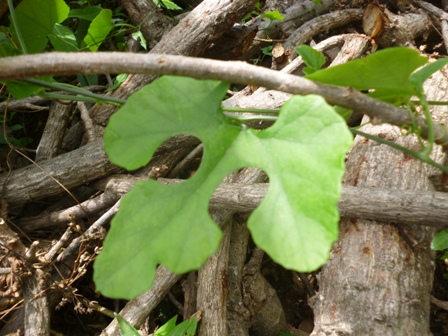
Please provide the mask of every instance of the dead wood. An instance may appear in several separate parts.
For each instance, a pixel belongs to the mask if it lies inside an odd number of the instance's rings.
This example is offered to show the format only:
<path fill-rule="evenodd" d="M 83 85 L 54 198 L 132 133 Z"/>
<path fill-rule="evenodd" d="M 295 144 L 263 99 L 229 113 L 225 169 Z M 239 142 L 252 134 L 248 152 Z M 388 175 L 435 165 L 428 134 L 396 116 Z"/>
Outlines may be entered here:
<path fill-rule="evenodd" d="M 174 284 L 183 276 L 172 273 L 162 266 L 159 266 L 156 272 L 154 282 L 150 290 L 131 300 L 127 303 L 126 307 L 119 312 L 119 315 L 125 319 L 131 324 L 137 328 L 140 328 L 151 311 L 156 307 L 169 291 Z M 117 321 L 114 319 L 107 328 L 105 328 L 101 334 L 101 336 L 114 336 L 118 334 L 119 328 Z"/>
<path fill-rule="evenodd" d="M 162 39 L 154 46 L 150 52 L 151 54 L 161 53 L 177 55 L 198 56 L 202 55 L 209 46 L 226 31 L 232 27 L 234 23 L 240 20 L 248 11 L 252 9 L 257 0 L 204 0 L 172 29 L 168 33 L 164 34 Z M 153 75 L 133 75 L 128 77 L 126 81 L 112 95 L 117 98 L 126 99 L 133 93 L 143 86 L 151 82 L 157 77 Z M 105 126 L 110 116 L 115 110 L 114 108 L 102 106 L 92 111 L 92 117 L 96 124 Z"/>
<path fill-rule="evenodd" d="M 397 318 L 396 306 L 413 318 L 421 312 L 422 320 L 426 319 L 428 302 L 421 292 L 430 284 L 430 253 L 427 245 L 433 230 L 422 226 L 445 228 L 448 211 L 446 193 L 432 192 L 432 185 L 417 178 L 437 173 L 425 165 L 415 166 L 406 155 L 392 151 L 381 151 L 383 147 L 359 139 L 349 164 L 359 164 L 356 171 L 361 177 L 349 170 L 346 178 L 349 184 L 368 185 L 360 187 L 345 186 L 339 204 L 344 230 L 341 235 L 350 244 L 354 239 L 357 248 L 347 252 L 347 258 L 356 252 L 365 258 L 353 257 L 359 270 L 352 283 L 344 282 L 337 277 L 331 278 L 333 269 L 347 275 L 345 259 L 338 261 L 340 251 L 334 250 L 334 258 L 322 275 L 322 281 L 335 281 L 332 287 L 324 283 L 318 298 L 314 299 L 317 317 L 316 331 L 357 333 L 343 327 L 355 321 L 344 324 L 334 320 L 334 307 L 339 308 L 336 315 L 343 319 L 351 306 L 340 302 L 328 308 L 323 302 L 341 289 L 345 300 L 357 301 L 359 289 L 367 291 L 374 287 L 380 294 L 378 307 L 360 294 L 362 305 L 377 307 L 371 316 L 373 325 L 384 325 L 376 329 L 386 334 L 393 326 L 393 318 Z M 268 188 L 267 184 L 256 183 L 259 177 L 257 172 L 252 179 L 221 185 L 212 197 L 210 204 L 214 218 L 222 226 L 224 237 L 220 250 L 199 270 L 198 307 L 205 311 L 200 330 L 200 335 L 270 335 L 286 330 L 284 311 L 276 293 L 260 272 L 261 257 L 256 250 L 251 263 L 245 265 L 249 235 L 244 223 L 244 216 L 232 216 L 236 212 L 248 212 L 255 208 L 263 198 Z M 137 179 L 131 177 L 110 179 L 106 177 L 122 170 L 109 164 L 100 140 L 50 160 L 61 151 L 61 126 L 51 126 L 52 121 L 58 122 L 55 112 L 47 122 L 47 134 L 42 139 L 36 160 L 69 188 L 87 184 L 104 191 L 101 195 L 77 206 L 16 222 L 24 229 L 28 230 L 66 224 L 69 216 L 81 219 L 87 214 L 93 218 L 94 223 L 85 233 L 69 242 L 61 239 L 50 254 L 56 257 L 61 246 L 70 245 L 57 258 L 58 271 L 45 269 L 53 283 L 69 276 L 73 270 L 81 247 L 104 234 L 104 228 L 118 208 L 120 197 L 127 192 Z M 234 68 L 240 77 L 228 77 L 229 67 L 199 59 L 198 71 L 188 62 L 182 65 L 189 69 L 175 68 L 179 59 L 162 56 L 157 58 L 138 59 L 139 69 L 146 74 L 132 76 L 114 95 L 125 98 L 161 73 L 187 74 L 203 78 L 218 78 L 246 84 L 249 76 L 255 84 L 292 93 L 314 93 L 323 95 L 331 103 L 341 102 L 361 113 L 368 113 L 375 121 L 385 121 L 401 125 L 409 121 L 404 111 L 386 104 L 377 104 L 359 93 L 315 84 L 291 77 L 280 77 L 270 72 L 261 77 L 262 69 L 242 73 L 243 65 Z M 190 55 L 201 55 L 232 27 L 233 23 L 256 1 L 213 1 L 205 0 L 160 41 L 151 52 Z M 260 28 L 257 38 L 267 32 L 266 38 L 283 37 L 296 31 L 285 44 L 292 47 L 303 39 L 308 40 L 330 28 L 357 20 L 362 10 L 347 9 L 309 20 L 328 9 L 329 0 L 317 5 L 312 1 L 268 1 L 267 5 L 286 14 L 286 22 L 277 22 L 266 30 L 267 22 L 254 22 L 250 26 Z M 23 282 L 25 309 L 18 312 L 8 327 L 25 330 L 26 334 L 44 335 L 49 319 L 49 314 L 62 295 L 52 291 L 49 300 L 45 291 L 51 283 L 36 272 Z M 3 195 L 11 205 L 25 203 L 64 192 L 61 188 L 38 168 L 31 166 L 11 172 L 11 176 L 0 175 L 0 183 L 5 185 Z M 119 314 L 140 328 L 149 314 L 181 277 L 159 266 L 153 288 L 127 304 Z M 197 144 L 197 140 L 182 136 L 165 148 L 171 155 L 158 156 L 148 166 L 134 173 L 157 178 L 158 169 L 172 171 L 172 178 L 202 152 L 200 147 L 186 157 L 188 148 Z M 142 30 L 152 46 L 169 25 L 151 1 L 123 1 L 136 25 L 143 22 Z M 420 12 L 407 16 L 400 15 L 377 42 L 382 46 L 406 43 L 428 30 L 428 17 Z M 366 36 L 337 36 L 319 46 L 334 65 L 363 54 L 369 42 Z M 224 106 L 279 108 L 290 94 L 260 89 L 250 97 L 236 96 L 224 102 Z M 382 161 L 392 157 L 397 166 L 403 167 L 411 178 L 403 181 L 376 182 L 374 189 L 361 157 L 379 164 L 378 179 L 393 175 L 377 161 L 372 157 L 379 154 Z M 94 110 L 92 116 L 81 106 L 85 128 L 93 130 L 92 121 L 104 125 L 115 108 L 102 106 Z M 65 63 L 63 71 L 84 72 L 125 72 L 119 63 L 109 68 L 101 68 L 101 59 L 96 65 L 71 68 Z M 226 48 L 216 51 L 213 57 L 228 59 L 245 52 L 244 39 L 240 39 L 235 50 L 226 55 Z M 297 59 L 285 68 L 285 73 L 300 73 L 301 60 Z M 118 335 L 118 327 L 115 320 L 103 331 L 102 335 Z M 389 272 L 400 272 L 405 283 L 402 292 Z M 436 129 L 440 143 L 448 143 L 444 127 Z M 128 70 L 135 66 L 129 54 L 123 55 Z M 30 105 L 19 104 L 18 108 L 40 109 L 34 102 Z M 257 49 L 263 41 L 256 41 L 245 54 Z M 372 255 L 386 260 L 375 265 Z M 391 131 L 387 128 L 372 128 L 374 132 Z M 148 71 L 147 62 L 156 62 L 155 67 Z M 366 274 L 365 265 L 373 268 L 372 274 Z M 405 263 L 410 264 L 411 272 L 405 273 Z M 371 242 L 372 236 L 381 238 L 381 242 Z M 392 297 L 399 297 L 400 303 L 390 302 Z M 416 295 L 411 292 L 412 284 L 416 284 Z M 408 280 L 423 275 L 424 280 Z M 400 188 L 419 189 L 418 193 Z M 183 140 L 185 147 L 175 150 Z M 404 143 L 413 146 L 412 140 L 407 139 Z M 100 212 L 109 208 L 107 212 L 98 218 Z M 360 321 L 357 309 L 352 312 Z M 364 275 L 370 284 L 362 283 Z M 0 74 L 4 65 L 0 58 Z M 395 226 L 388 223 L 399 223 L 405 226 Z M 339 248 L 348 248 L 341 241 Z M 256 125 L 264 129 L 269 124 Z M 25 68 L 24 76 L 30 76 Z M 333 315 L 326 315 L 330 309 Z"/>
<path fill-rule="evenodd" d="M 312 39 L 315 35 L 333 28 L 343 26 L 349 23 L 361 20 L 363 15 L 363 9 L 346 9 L 344 10 L 336 11 L 331 13 L 319 16 L 305 23 L 292 34 L 283 45 L 286 50 L 291 50 L 292 52 L 290 57 L 295 58 L 298 54 L 294 51 L 294 47 L 305 43 Z"/>
<path fill-rule="evenodd" d="M 133 25 L 140 27 L 140 29 L 148 44 L 148 49 L 152 49 L 162 37 L 166 30 L 171 28 L 172 24 L 155 4 L 153 1 L 133 0 L 120 1 L 126 10 Z"/>
<path fill-rule="evenodd" d="M 56 179 L 68 189 L 91 182 L 102 177 L 115 173 L 122 172 L 123 169 L 111 164 L 103 148 L 103 140 L 98 140 L 71 152 L 60 155 L 55 158 L 41 162 L 38 166 L 32 165 L 12 171 L 11 174 L 4 173 L 0 175 L 0 185 L 4 185 L 1 195 L 6 202 L 10 205 L 17 205 L 38 200 L 46 197 L 59 194 L 64 192 L 61 186 L 54 181 L 52 177 Z M 159 147 L 155 155 L 170 151 L 177 148 L 189 147 L 198 143 L 196 138 L 189 136 L 178 136 L 167 141 Z"/>
<path fill-rule="evenodd" d="M 448 192 L 401 190 L 382 187 L 365 187 L 344 185 L 339 203 L 339 210 L 342 218 L 360 218 L 418 226 L 429 226 L 440 229 L 447 227 L 446 219 L 448 215 Z M 234 212 L 249 212 L 255 209 L 263 199 L 270 185 L 261 183 L 250 184 L 236 183 L 222 183 L 216 190 L 210 200 L 210 209 L 228 209 Z M 127 192 L 141 179 L 123 176 L 118 176 L 111 179 L 107 189 L 118 197 Z M 182 182 L 184 180 L 168 179 L 161 178 L 160 182 L 169 184 Z M 431 169 L 427 165 L 424 169 Z M 396 155 L 401 154 L 397 150 Z"/>
<path fill-rule="evenodd" d="M 304 0 L 299 2 L 290 0 L 287 1 L 274 0 L 266 2 L 266 11 L 273 10 L 281 12 L 285 18 L 284 20 L 271 22 L 269 19 L 259 19 L 255 20 L 254 25 L 258 27 L 258 32 L 254 42 L 247 50 L 244 54 L 241 59 L 248 60 L 254 57 L 254 55 L 258 54 L 261 48 L 266 46 L 275 41 L 279 42 L 289 35 L 306 22 L 319 15 L 327 12 L 334 4 L 334 0 L 323 0 L 317 4 L 312 0 Z"/>
<path fill-rule="evenodd" d="M 67 103 L 63 104 L 59 102 L 53 102 L 50 107 L 50 111 L 48 119 L 45 125 L 45 128 L 38 147 L 37 148 L 35 161 L 38 162 L 57 156 L 60 152 L 67 125 L 71 116 L 72 108 L 72 103 Z"/>
<path fill-rule="evenodd" d="M 312 335 L 342 333 L 346 335 L 391 335 L 402 334 L 429 335 L 430 291 L 432 284 L 434 265 L 434 255 L 430 248 L 430 243 L 434 233 L 432 228 L 421 226 L 397 226 L 383 222 L 373 225 L 370 221 L 361 219 L 342 219 L 340 226 L 340 238 L 333 248 L 329 261 L 323 268 L 319 278 L 319 292 L 312 300 L 315 317 L 315 327 Z M 438 172 L 416 160 L 407 157 L 386 146 L 377 144 L 357 137 L 347 162 L 346 184 L 355 186 L 389 188 L 408 190 L 430 190 L 434 188 L 427 177 Z M 369 125 L 362 127 L 371 134 L 387 134 L 394 141 L 411 148 L 419 147 L 417 139 L 400 137 L 398 131 L 389 125 L 374 126 Z M 446 78 L 441 72 L 432 77 L 425 85 L 429 100 L 446 100 L 446 91 L 439 88 L 447 86 Z M 445 108 L 433 107 L 432 112 L 438 121 L 446 120 Z M 444 156 L 439 147 L 433 155 L 438 162 L 443 162 Z"/>
<path fill-rule="evenodd" d="M 383 32 L 377 37 L 375 39 L 379 46 L 386 48 L 386 47 L 397 46 L 408 46 L 415 47 L 415 39 L 429 32 L 431 28 L 431 21 L 429 16 L 425 12 L 417 13 L 406 13 L 397 15 L 386 9 L 384 13 L 388 20 L 385 24 Z"/>
<path fill-rule="evenodd" d="M 232 234 L 232 227 L 231 222 L 234 212 L 230 209 L 212 210 L 212 216 L 219 225 L 223 231 L 223 236 L 219 250 L 210 258 L 198 272 L 198 285 L 197 308 L 203 311 L 203 315 L 199 335 L 227 335 L 228 331 L 228 316 L 227 312 L 228 294 L 228 261 L 230 248 L 230 238 Z M 244 169 L 238 174 L 234 174 L 226 178 L 226 182 L 236 182 L 238 181 L 248 183 L 259 182 L 265 180 L 265 174 L 258 169 L 249 169 Z"/>

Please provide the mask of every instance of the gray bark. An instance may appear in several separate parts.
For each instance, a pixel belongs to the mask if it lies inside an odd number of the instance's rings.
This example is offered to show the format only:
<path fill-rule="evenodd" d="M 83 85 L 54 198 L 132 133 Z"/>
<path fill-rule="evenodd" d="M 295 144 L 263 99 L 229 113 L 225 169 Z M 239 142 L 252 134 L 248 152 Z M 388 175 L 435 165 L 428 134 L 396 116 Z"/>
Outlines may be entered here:
<path fill-rule="evenodd" d="M 252 9 L 257 0 L 204 0 L 172 29 L 167 33 L 163 37 L 150 52 L 154 54 L 159 53 L 178 55 L 195 56 L 199 56 L 218 38 L 235 23 L 239 21 L 248 11 Z M 132 75 L 114 92 L 113 96 L 119 98 L 126 99 L 133 93 L 143 86 L 153 81 L 158 76 L 150 75 Z M 92 119 L 98 124 L 105 125 L 110 116 L 115 110 L 109 106 L 102 106 L 92 111 Z"/>
<path fill-rule="evenodd" d="M 159 8 L 155 5 L 153 1 L 141 0 L 125 0 L 120 2 L 128 13 L 128 15 L 133 25 L 139 26 L 141 31 L 147 42 L 149 49 L 153 48 L 162 37 L 166 30 L 170 28 L 171 24 Z"/>
<path fill-rule="evenodd" d="M 315 317 L 315 328 L 312 335 L 431 335 L 429 328 L 430 296 L 434 267 L 433 254 L 430 248 L 430 243 L 434 233 L 434 229 L 427 227 L 396 226 L 385 222 L 374 225 L 369 220 L 355 219 L 350 220 L 344 219 L 340 225 L 340 239 L 334 246 L 328 263 L 323 268 L 319 278 L 319 292 L 312 300 Z M 427 177 L 440 173 L 416 160 L 389 147 L 357 137 L 347 163 L 346 184 L 355 186 L 398 189 L 405 190 L 430 190 L 434 188 Z M 416 138 L 400 136 L 399 130 L 389 125 L 374 126 L 368 125 L 363 128 L 372 134 L 388 134 L 389 139 L 416 150 L 419 146 Z M 438 72 L 426 85 L 429 100 L 446 100 L 446 78 Z M 432 113 L 438 121 L 447 121 L 444 108 L 434 107 Z M 433 157 L 439 162 L 444 161 L 442 151 L 438 147 Z"/>

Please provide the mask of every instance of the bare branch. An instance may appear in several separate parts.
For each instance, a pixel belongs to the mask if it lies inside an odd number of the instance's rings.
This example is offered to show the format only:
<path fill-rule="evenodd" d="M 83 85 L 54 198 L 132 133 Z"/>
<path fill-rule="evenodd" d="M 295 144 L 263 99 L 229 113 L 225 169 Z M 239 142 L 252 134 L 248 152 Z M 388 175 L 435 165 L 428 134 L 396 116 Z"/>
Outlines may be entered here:
<path fill-rule="evenodd" d="M 0 58 L 0 80 L 20 79 L 37 76 L 70 74 L 127 73 L 141 73 L 161 75 L 173 75 L 188 76 L 200 79 L 216 79 L 234 83 L 255 85 L 290 93 L 295 94 L 317 94 L 325 98 L 329 104 L 342 106 L 369 115 L 374 122 L 378 123 L 382 122 L 400 126 L 412 124 L 409 115 L 405 110 L 369 97 L 351 88 L 337 86 L 313 82 L 304 78 L 240 62 L 227 62 L 207 59 L 170 55 L 119 53 L 56 53 L 51 53 Z M 448 133 L 445 127 L 441 125 L 435 125 L 435 137 L 438 143 L 444 146 L 448 145 Z M 427 129 L 424 119 L 417 117 L 417 122 L 422 130 L 422 135 L 426 137 Z"/>

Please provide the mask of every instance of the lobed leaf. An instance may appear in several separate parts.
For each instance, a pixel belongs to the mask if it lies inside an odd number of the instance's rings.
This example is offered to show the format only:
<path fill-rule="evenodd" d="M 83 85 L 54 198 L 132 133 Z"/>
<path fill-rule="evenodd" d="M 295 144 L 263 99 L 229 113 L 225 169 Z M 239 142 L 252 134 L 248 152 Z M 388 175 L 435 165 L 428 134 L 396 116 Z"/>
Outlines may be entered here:
<path fill-rule="evenodd" d="M 269 175 L 271 185 L 265 199 L 250 217 L 248 225 L 256 243 L 277 262 L 288 268 L 307 273 L 320 267 L 327 259 L 331 245 L 337 237 L 338 221 L 337 201 L 341 191 L 340 181 L 344 170 L 343 159 L 353 139 L 343 120 L 322 98 L 315 96 L 295 96 L 284 105 L 276 123 L 268 130 L 258 131 L 236 125 L 223 114 L 220 105 L 228 87 L 225 83 L 166 76 L 145 87 L 129 98 L 127 103 L 111 118 L 105 133 L 105 148 L 112 162 L 130 170 L 146 165 L 157 148 L 167 138 L 179 134 L 192 134 L 204 142 L 204 153 L 202 163 L 194 176 L 180 185 L 163 185 L 155 181 L 140 182 L 124 197 L 119 211 L 113 221 L 102 252 L 95 262 L 95 281 L 99 290 L 109 297 L 132 298 L 149 288 L 153 279 L 156 266 L 161 263 L 173 272 L 182 273 L 199 268 L 218 247 L 222 233 L 207 212 L 210 197 L 223 178 L 234 170 L 249 166 L 261 168 Z"/>
<path fill-rule="evenodd" d="M 318 71 L 306 76 L 309 79 L 325 83 L 352 87 L 358 90 L 373 90 L 372 96 L 381 100 L 399 105 L 409 100 L 411 96 L 415 94 L 415 87 L 409 79 L 410 75 L 419 67 L 426 63 L 427 59 L 420 55 L 419 51 L 408 48 L 399 47 L 381 50 L 362 59 L 358 59 L 339 65 Z"/>

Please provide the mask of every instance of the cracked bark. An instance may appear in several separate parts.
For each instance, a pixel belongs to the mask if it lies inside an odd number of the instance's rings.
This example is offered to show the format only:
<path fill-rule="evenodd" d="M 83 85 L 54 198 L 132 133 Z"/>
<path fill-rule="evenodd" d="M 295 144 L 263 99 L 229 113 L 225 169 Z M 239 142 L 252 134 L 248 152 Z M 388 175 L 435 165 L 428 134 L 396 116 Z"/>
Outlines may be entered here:
<path fill-rule="evenodd" d="M 385 222 L 372 224 L 370 220 L 354 219 L 342 219 L 340 226 L 340 238 L 333 248 L 329 261 L 323 268 L 319 276 L 319 292 L 312 300 L 315 316 L 315 328 L 312 335 L 431 335 L 429 328 L 430 296 L 434 267 L 434 254 L 429 247 L 435 230 L 429 227 L 398 226 Z M 404 190 L 432 190 L 433 187 L 428 177 L 439 173 L 433 168 L 388 147 L 357 137 L 347 163 L 346 184 L 354 186 L 388 188 Z M 389 125 L 373 126 L 363 126 L 369 133 L 378 135 L 388 134 L 389 138 L 401 145 L 415 149 L 419 147 L 417 139 L 410 137 L 402 138 L 398 129 Z M 444 73 L 436 73 L 425 85 L 429 100 L 446 100 L 447 79 Z M 432 107 L 432 113 L 437 121 L 447 121 L 444 108 Z M 443 162 L 444 155 L 439 146 L 433 155 L 438 162 Z"/>

